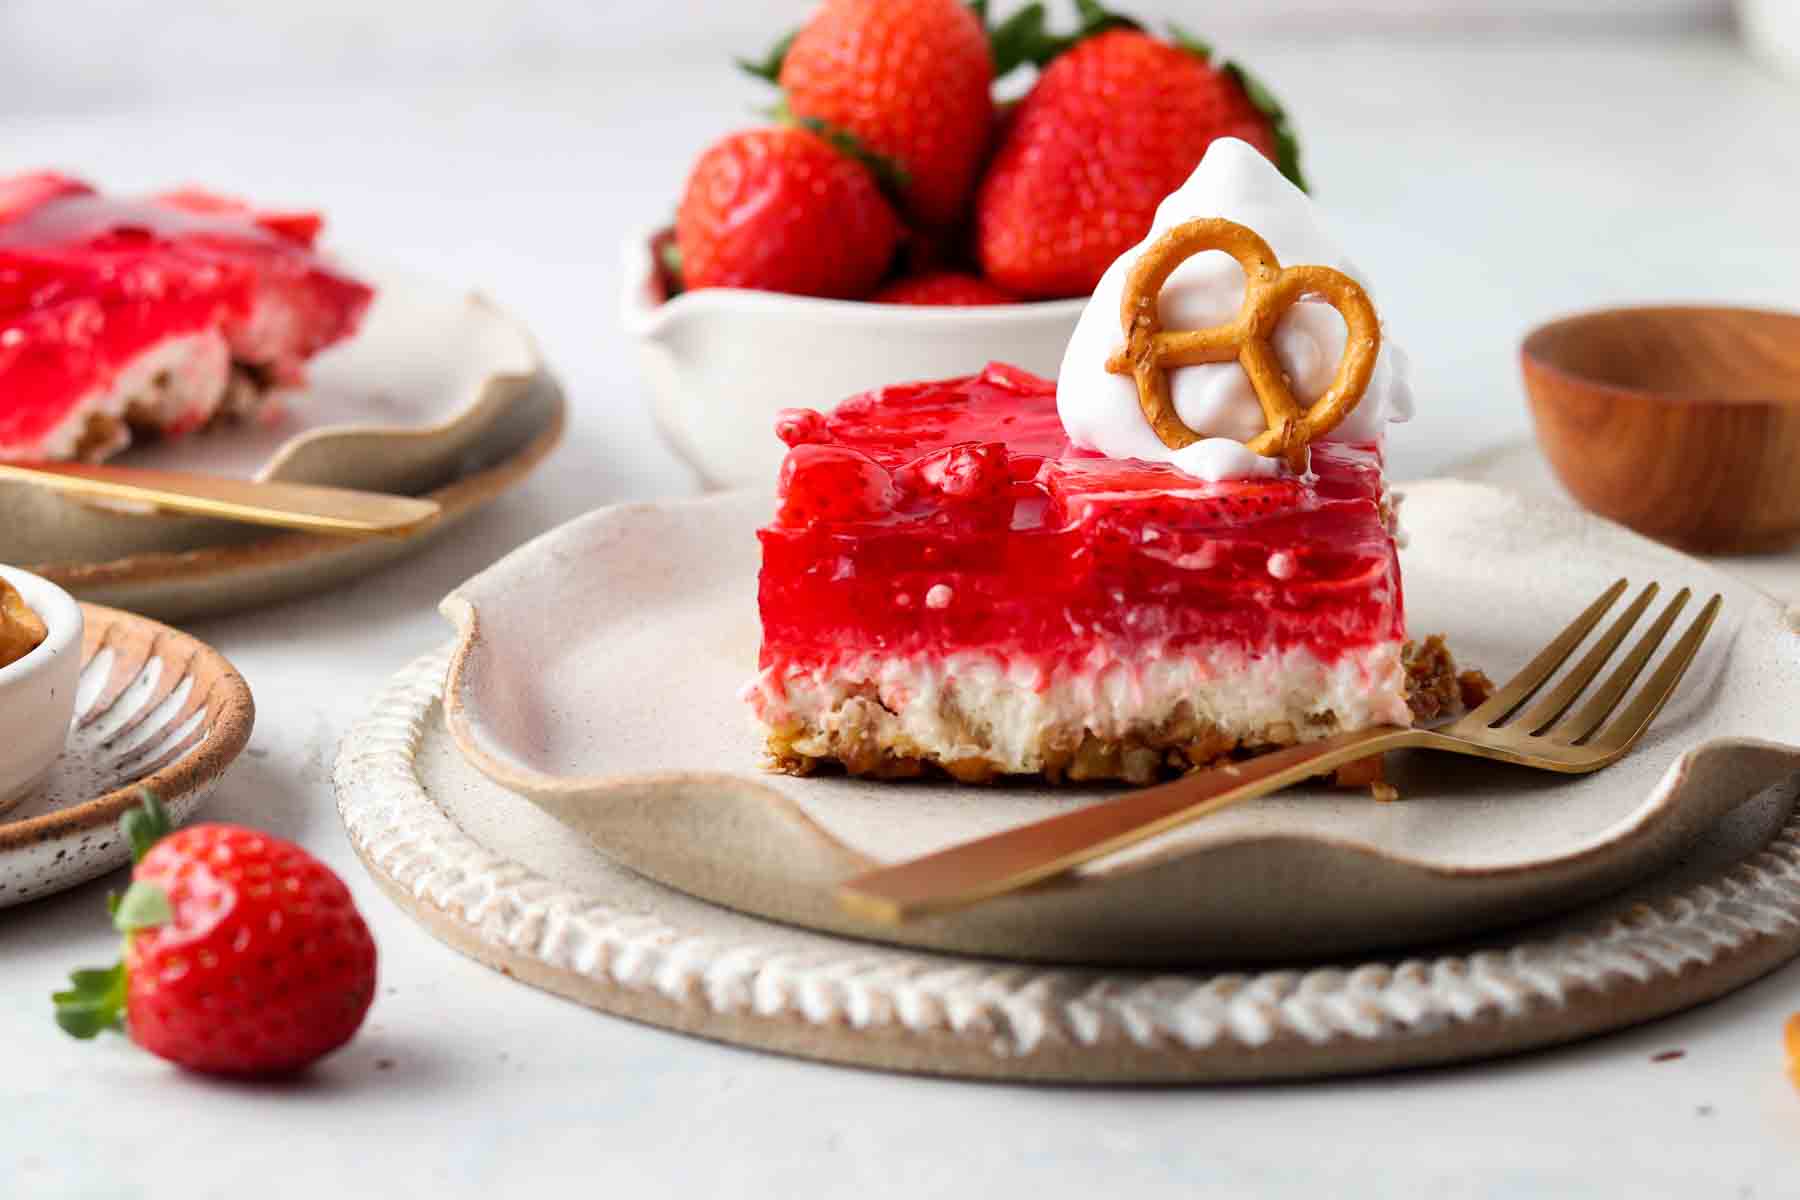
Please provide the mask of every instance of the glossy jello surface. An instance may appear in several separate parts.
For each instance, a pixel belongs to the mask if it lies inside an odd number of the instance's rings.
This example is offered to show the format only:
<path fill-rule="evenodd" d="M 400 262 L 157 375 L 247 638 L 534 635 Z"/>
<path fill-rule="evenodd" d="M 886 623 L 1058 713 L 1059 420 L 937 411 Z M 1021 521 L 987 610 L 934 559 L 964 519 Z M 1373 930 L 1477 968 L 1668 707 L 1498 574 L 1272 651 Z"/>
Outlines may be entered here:
<path fill-rule="evenodd" d="M 790 409 L 777 428 L 791 448 L 782 472 L 780 513 L 760 534 L 764 555 L 760 586 L 764 666 L 825 665 L 851 655 L 949 654 L 964 649 L 1013 654 L 1036 665 L 1222 646 L 1258 655 L 1304 648 L 1328 663 L 1351 651 L 1403 636 L 1399 566 L 1385 516 L 1380 454 L 1376 445 L 1318 444 L 1309 476 L 1205 483 L 1164 464 L 1098 457 L 1070 447 L 1058 419 L 1054 384 L 1009 366 L 993 365 L 976 377 L 888 388 L 846 401 L 830 414 Z"/>
<path fill-rule="evenodd" d="M 216 329 L 225 337 L 234 360 L 261 373 L 271 384 L 296 382 L 309 355 L 352 333 L 373 295 L 365 285 L 329 267 L 311 248 L 321 222 L 311 214 L 258 213 L 234 201 L 191 190 L 143 200 L 103 197 L 83 183 L 52 173 L 0 179 L 0 451 L 28 447 L 56 427 L 84 397 L 107 387 L 126 363 L 169 339 Z"/>

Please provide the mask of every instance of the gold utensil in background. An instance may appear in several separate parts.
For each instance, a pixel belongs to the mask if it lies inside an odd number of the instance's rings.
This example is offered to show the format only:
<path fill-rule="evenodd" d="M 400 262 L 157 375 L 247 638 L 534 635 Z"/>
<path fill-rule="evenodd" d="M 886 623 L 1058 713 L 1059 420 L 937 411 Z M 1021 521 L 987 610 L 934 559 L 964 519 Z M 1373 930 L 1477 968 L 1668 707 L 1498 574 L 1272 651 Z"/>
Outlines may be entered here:
<path fill-rule="evenodd" d="M 62 463 L 0 464 L 0 479 L 20 480 L 75 497 L 143 504 L 165 511 L 337 536 L 404 536 L 437 519 L 439 507 L 435 501 L 331 487 L 238 479 L 121 467 Z"/>
<path fill-rule="evenodd" d="M 1576 702 L 1643 616 L 1660 588 L 1650 583 L 1569 672 L 1541 698 L 1533 700 L 1629 587 L 1621 578 L 1485 703 L 1442 730 L 1384 726 L 1314 741 L 1203 772 L 857 876 L 840 886 L 838 898 L 845 910 L 872 921 L 891 924 L 964 907 L 1017 890 L 1229 807 L 1374 754 L 1407 747 L 1448 751 L 1565 773 L 1588 773 L 1618 760 L 1632 748 L 1672 694 L 1717 617 L 1723 599 L 1715 594 L 1630 702 L 1613 717 L 1691 596 L 1685 587 L 1670 602 L 1597 691 L 1576 709 Z"/>

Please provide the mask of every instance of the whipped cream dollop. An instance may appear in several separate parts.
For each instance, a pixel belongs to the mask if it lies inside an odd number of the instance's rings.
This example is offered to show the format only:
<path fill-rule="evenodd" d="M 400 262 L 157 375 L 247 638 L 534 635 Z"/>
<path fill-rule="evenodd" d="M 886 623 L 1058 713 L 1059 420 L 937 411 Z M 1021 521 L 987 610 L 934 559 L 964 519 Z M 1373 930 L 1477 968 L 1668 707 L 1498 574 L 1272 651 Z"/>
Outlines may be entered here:
<path fill-rule="evenodd" d="M 1266 429 L 1262 410 L 1247 375 L 1236 362 L 1179 367 L 1169 370 L 1171 396 L 1179 417 L 1203 439 L 1180 450 L 1169 450 L 1154 433 L 1142 413 L 1134 379 L 1106 371 L 1106 360 L 1124 343 L 1119 307 L 1126 275 L 1148 244 L 1174 226 L 1197 218 L 1222 217 L 1253 229 L 1267 242 L 1284 266 L 1320 264 L 1353 276 L 1374 297 L 1367 279 L 1347 260 L 1322 225 L 1316 205 L 1259 152 L 1239 139 L 1223 138 L 1212 143 L 1190 179 L 1160 204 L 1150 234 L 1109 266 L 1085 308 L 1068 345 L 1057 380 L 1058 413 L 1073 444 L 1112 457 L 1168 462 L 1195 478 L 1212 481 L 1274 475 L 1282 470 L 1281 460 L 1254 454 L 1243 443 Z M 1326 301 L 1308 298 L 1295 303 L 1279 323 L 1271 342 L 1297 401 L 1307 406 L 1330 386 L 1347 337 L 1342 319 Z M 1242 269 L 1223 252 L 1193 256 L 1175 270 L 1162 291 L 1160 309 L 1165 330 L 1199 329 L 1228 322 L 1241 306 L 1245 284 Z M 1407 420 L 1414 412 L 1406 359 L 1384 328 L 1380 352 L 1366 394 L 1326 440 L 1377 441 L 1387 422 Z"/>

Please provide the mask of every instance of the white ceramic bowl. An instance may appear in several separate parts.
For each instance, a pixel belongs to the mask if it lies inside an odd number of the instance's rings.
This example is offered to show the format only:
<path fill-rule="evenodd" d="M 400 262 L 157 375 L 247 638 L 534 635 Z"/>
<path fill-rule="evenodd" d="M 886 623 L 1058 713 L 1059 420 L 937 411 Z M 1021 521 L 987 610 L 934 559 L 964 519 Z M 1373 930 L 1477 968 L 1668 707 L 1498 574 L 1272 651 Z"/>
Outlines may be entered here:
<path fill-rule="evenodd" d="M 771 486 L 786 449 L 772 433 L 776 412 L 793 406 L 828 409 L 851 395 L 888 385 L 973 374 L 992 361 L 1004 361 L 1053 378 L 1085 301 L 1080 299 L 977 307 L 940 308 L 815 299 L 741 289 L 704 289 L 668 299 L 651 247 L 657 230 L 642 229 L 627 239 L 623 252 L 622 321 L 638 345 L 657 425 L 675 452 L 693 466 L 707 487 Z"/>
<path fill-rule="evenodd" d="M 1743 38 L 1751 50 L 1774 68 L 1785 73 L 1796 81 L 1800 81 L 1800 3 L 1795 0 L 1737 0 L 1739 24 Z"/>
<path fill-rule="evenodd" d="M 14 806 L 42 782 L 66 743 L 76 701 L 76 691 L 82 664 L 83 613 L 71 595 L 46 580 L 15 568 L 0 566 L 0 576 L 13 586 L 48 628 L 45 641 L 18 661 L 0 668 L 0 812 Z"/>

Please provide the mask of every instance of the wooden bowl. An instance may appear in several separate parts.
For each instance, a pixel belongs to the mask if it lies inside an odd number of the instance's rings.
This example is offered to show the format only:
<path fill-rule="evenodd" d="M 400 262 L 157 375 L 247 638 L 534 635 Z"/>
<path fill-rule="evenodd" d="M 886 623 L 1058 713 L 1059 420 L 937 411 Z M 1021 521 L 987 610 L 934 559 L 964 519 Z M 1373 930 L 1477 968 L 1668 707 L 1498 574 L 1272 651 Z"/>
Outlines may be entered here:
<path fill-rule="evenodd" d="M 1595 311 L 1558 320 L 1532 331 L 1522 344 L 1522 369 L 1540 446 L 1564 486 L 1584 507 L 1661 541 L 1708 553 L 1778 550 L 1800 539 L 1800 314 L 1728 308 L 1645 307 Z"/>

